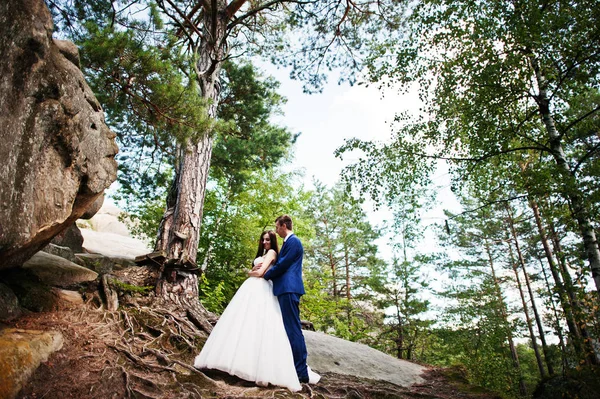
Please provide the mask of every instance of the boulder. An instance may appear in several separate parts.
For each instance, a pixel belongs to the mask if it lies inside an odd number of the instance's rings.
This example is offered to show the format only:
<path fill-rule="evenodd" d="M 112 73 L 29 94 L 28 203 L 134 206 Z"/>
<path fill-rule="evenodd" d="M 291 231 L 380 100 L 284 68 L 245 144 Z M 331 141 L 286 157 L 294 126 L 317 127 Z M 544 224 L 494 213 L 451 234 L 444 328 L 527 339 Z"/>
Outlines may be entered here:
<path fill-rule="evenodd" d="M 4 282 L 16 296 L 20 308 L 35 312 L 48 312 L 62 310 L 71 308 L 79 303 L 77 299 L 71 292 L 65 292 L 42 281 L 34 274 L 25 269 L 17 268 L 8 271 L 3 274 L 2 278 Z"/>
<path fill-rule="evenodd" d="M 2 280 L 12 291 L 17 297 L 19 305 L 23 308 L 31 311 L 38 312 L 51 311 L 57 309 L 55 305 L 56 297 L 52 291 L 52 287 L 40 281 L 40 279 L 25 269 L 17 268 L 3 273 Z"/>
<path fill-rule="evenodd" d="M 71 249 L 74 253 L 78 253 L 83 252 L 83 243 L 84 239 L 81 232 L 76 223 L 74 223 L 62 231 L 58 234 L 52 239 L 51 243 L 57 245 L 61 247 L 66 247 Z"/>
<path fill-rule="evenodd" d="M 90 219 L 96 215 L 98 211 L 102 208 L 104 201 L 104 194 L 102 194 L 88 207 L 84 213 L 80 218 L 81 219 L 86 219 L 84 220 Z"/>
<path fill-rule="evenodd" d="M 76 263 L 81 265 L 89 269 L 94 271 L 100 275 L 108 274 L 112 273 L 115 266 L 115 262 L 111 259 L 99 254 L 85 253 L 75 254 L 77 261 L 76 259 Z M 134 265 L 131 261 L 127 266 Z"/>
<path fill-rule="evenodd" d="M 125 237 L 131 238 L 132 236 L 131 232 L 127 224 L 122 220 L 127 217 L 124 212 L 114 204 L 109 201 L 106 201 L 93 217 L 82 223 L 80 227 L 90 229 L 96 232 L 116 234 Z"/>
<path fill-rule="evenodd" d="M 119 234 L 107 232 L 100 232 L 89 229 L 80 229 L 84 238 L 84 242 L 83 246 L 85 250 L 91 253 L 100 254 L 114 260 L 121 259 L 123 262 L 132 261 L 138 256 L 147 254 L 152 251 L 151 247 L 145 243 L 139 240 Z"/>
<path fill-rule="evenodd" d="M 43 0 L 0 1 L 0 138 L 0 183 L 3 187 L 0 194 L 0 270 L 20 265 L 48 243 L 57 234 L 75 222 L 116 178 L 117 165 L 114 159 L 118 149 L 114 140 L 116 136 L 106 125 L 102 109 L 79 69 L 77 49 L 72 43 L 52 39 L 53 24 L 50 12 Z"/>
<path fill-rule="evenodd" d="M 40 251 L 23 264 L 22 268 L 36 276 L 44 283 L 51 286 L 62 287 L 67 287 L 71 285 L 83 282 L 93 281 L 98 277 L 98 273 L 69 261 L 61 257 Z"/>
<path fill-rule="evenodd" d="M 400 386 L 405 387 L 424 382 L 422 375 L 428 368 L 423 366 L 393 357 L 363 344 L 348 341 L 319 332 L 303 331 L 308 353 L 308 365 L 314 370 L 321 373 L 329 372 L 371 379 L 381 381 L 387 381 Z"/>
<path fill-rule="evenodd" d="M 94 254 L 102 255 L 112 260 L 116 265 L 125 266 L 129 266 L 134 260 L 138 256 L 147 254 L 152 251 L 152 247 L 149 242 L 133 238 L 128 226 L 121 218 L 125 215 L 123 211 L 109 201 L 105 201 L 99 211 L 90 220 L 78 220 L 77 222 L 84 240 L 83 245 L 84 251 Z"/>
<path fill-rule="evenodd" d="M 61 349 L 63 344 L 63 336 L 58 332 L 46 332 L 34 330 L 8 329 L 0 329 L 0 398 L 11 399 L 15 397 L 33 373 L 39 366 L 42 362 L 46 362 L 51 354 Z"/>
<path fill-rule="evenodd" d="M 77 263 L 77 258 L 74 252 L 71 248 L 65 246 L 61 246 L 51 243 L 49 243 L 45 248 L 44 246 L 43 252 L 58 256 L 68 260 L 72 262 Z"/>

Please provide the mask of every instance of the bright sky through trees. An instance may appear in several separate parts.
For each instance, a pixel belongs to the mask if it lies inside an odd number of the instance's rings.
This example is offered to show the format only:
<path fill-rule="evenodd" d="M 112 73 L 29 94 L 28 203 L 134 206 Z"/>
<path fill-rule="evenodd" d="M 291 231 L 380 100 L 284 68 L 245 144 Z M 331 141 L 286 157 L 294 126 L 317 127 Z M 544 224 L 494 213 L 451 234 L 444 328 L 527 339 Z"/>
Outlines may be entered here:
<path fill-rule="evenodd" d="M 266 74 L 274 76 L 281 84 L 279 92 L 288 99 L 283 108 L 284 113 L 277 122 L 287 126 L 293 133 L 302 132 L 294 147 L 294 161 L 285 168 L 292 170 L 301 170 L 305 173 L 302 182 L 306 187 L 311 187 L 314 178 L 330 186 L 338 181 L 343 167 L 357 160 L 361 153 L 344 154 L 343 161 L 334 156 L 334 151 L 348 139 L 353 137 L 366 140 L 388 141 L 392 133 L 391 123 L 396 113 L 405 110 L 417 112 L 420 104 L 415 90 L 405 95 L 400 95 L 390 89 L 384 96 L 376 86 L 337 84 L 333 75 L 321 94 L 303 94 L 301 83 L 290 79 L 287 71 L 267 64 L 259 66 Z M 461 208 L 449 188 L 449 176 L 442 165 L 433 182 L 441 187 L 438 196 L 439 206 L 423 215 L 423 224 L 439 223 L 443 222 L 444 216 L 443 209 L 450 209 L 455 213 Z M 374 212 L 369 201 L 366 209 L 373 225 L 380 224 L 392 215 L 384 211 Z M 427 233 L 424 248 L 432 249 L 433 234 Z M 383 238 L 379 249 L 384 257 L 390 257 L 389 249 L 384 248 L 383 244 L 387 239 Z"/>

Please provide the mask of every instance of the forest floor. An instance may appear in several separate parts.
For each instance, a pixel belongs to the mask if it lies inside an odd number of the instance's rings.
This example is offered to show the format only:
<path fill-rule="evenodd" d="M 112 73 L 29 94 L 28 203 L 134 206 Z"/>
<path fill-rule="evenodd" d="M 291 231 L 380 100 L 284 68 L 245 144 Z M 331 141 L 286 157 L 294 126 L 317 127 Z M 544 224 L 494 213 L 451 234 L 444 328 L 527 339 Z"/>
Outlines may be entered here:
<path fill-rule="evenodd" d="M 182 331 L 179 324 L 167 319 L 149 321 L 145 329 L 135 318 L 140 316 L 124 310 L 110 312 L 97 309 L 88 304 L 80 308 L 43 313 L 33 313 L 10 323 L 13 328 L 60 331 L 64 338 L 63 348 L 51 356 L 49 360 L 41 365 L 18 395 L 18 399 L 89 398 L 214 398 L 365 398 L 498 399 L 498 396 L 470 386 L 458 370 L 428 368 L 423 377 L 426 382 L 406 388 L 386 382 L 363 379 L 341 374 L 325 373 L 317 385 L 304 384 L 301 392 L 294 393 L 279 387 L 260 387 L 224 373 L 211 371 L 203 373 L 190 366 L 196 353 L 192 348 L 197 342 L 190 341 Z M 177 328 L 164 328 L 168 324 Z"/>

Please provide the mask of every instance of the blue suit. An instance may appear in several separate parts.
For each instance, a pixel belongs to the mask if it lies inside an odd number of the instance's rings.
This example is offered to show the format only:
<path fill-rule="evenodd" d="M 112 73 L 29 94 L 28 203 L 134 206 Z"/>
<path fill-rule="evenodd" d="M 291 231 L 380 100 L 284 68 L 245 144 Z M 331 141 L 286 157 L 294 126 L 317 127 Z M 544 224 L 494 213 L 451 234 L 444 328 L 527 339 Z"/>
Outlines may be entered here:
<path fill-rule="evenodd" d="M 308 374 L 306 362 L 307 356 L 307 352 L 304 337 L 302 333 L 300 318 L 299 307 L 300 296 L 305 293 L 302 277 L 302 270 L 303 248 L 300 240 L 293 234 L 287 238 L 282 247 L 277 260 L 275 264 L 264 274 L 264 278 L 273 282 L 273 292 L 278 298 L 282 314 L 284 326 L 292 349 L 296 370 L 300 381 L 308 381 Z"/>

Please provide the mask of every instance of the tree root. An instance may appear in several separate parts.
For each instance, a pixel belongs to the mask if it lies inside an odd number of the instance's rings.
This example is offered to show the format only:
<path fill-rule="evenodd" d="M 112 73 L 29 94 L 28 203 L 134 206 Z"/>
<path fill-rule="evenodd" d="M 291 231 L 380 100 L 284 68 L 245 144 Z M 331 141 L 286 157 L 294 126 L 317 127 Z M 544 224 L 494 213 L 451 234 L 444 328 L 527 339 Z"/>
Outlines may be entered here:
<path fill-rule="evenodd" d="M 120 345 L 108 344 L 108 346 L 118 352 L 122 353 L 129 359 L 138 365 L 146 369 L 156 371 L 162 371 L 177 372 L 177 370 L 171 367 L 151 363 L 144 360 L 140 357 L 136 355 L 130 350 Z"/>
<path fill-rule="evenodd" d="M 188 304 L 186 308 L 186 313 L 188 318 L 199 328 L 209 334 L 212 332 L 213 326 L 208 322 L 209 316 L 208 312 L 202 308 L 198 306 L 192 306 Z"/>
<path fill-rule="evenodd" d="M 203 377 L 208 381 L 215 382 L 215 381 L 194 367 L 187 364 L 176 359 L 171 359 L 166 355 L 157 350 L 151 349 L 147 349 L 139 356 L 143 356 L 146 354 L 153 354 L 158 359 L 166 364 L 177 364 L 182 367 L 190 371 Z"/>
<path fill-rule="evenodd" d="M 116 311 L 119 305 L 118 296 L 117 292 L 110 286 L 108 279 L 108 274 L 103 274 L 101 280 L 102 286 L 105 299 L 106 303 L 107 310 L 112 311 Z"/>
<path fill-rule="evenodd" d="M 124 377 L 124 381 L 126 396 L 126 398 L 129 398 L 133 397 L 133 393 L 132 389 L 130 385 L 130 381 L 129 374 L 123 366 L 119 366 L 122 372 Z"/>

